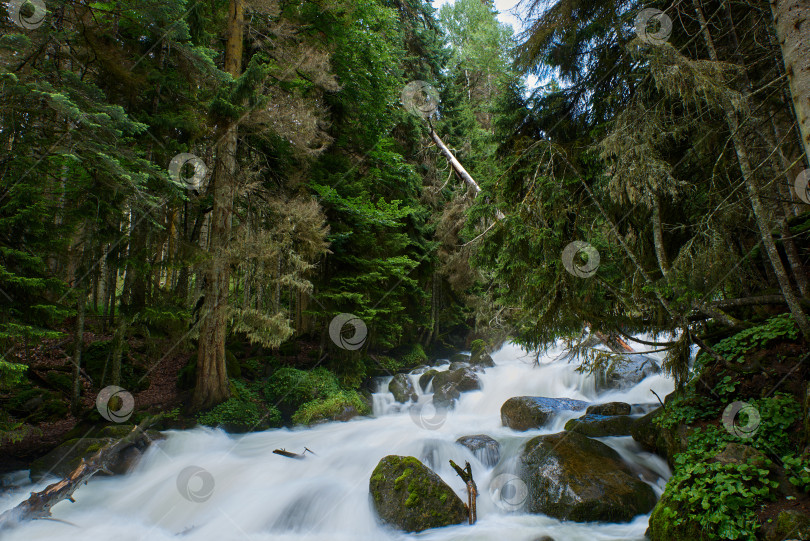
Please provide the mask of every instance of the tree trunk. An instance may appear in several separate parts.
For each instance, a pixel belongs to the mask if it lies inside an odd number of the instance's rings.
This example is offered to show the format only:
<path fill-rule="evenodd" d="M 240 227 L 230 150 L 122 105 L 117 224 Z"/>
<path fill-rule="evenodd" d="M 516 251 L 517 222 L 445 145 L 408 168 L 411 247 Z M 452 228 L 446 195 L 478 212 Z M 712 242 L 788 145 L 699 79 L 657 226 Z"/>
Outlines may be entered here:
<path fill-rule="evenodd" d="M 794 110 L 796 116 L 805 154 L 810 164 L 810 0 L 770 0 L 776 33 L 780 44 L 793 102 Z"/>
<path fill-rule="evenodd" d="M 761 201 L 754 173 L 748 153 L 748 149 L 741 132 L 741 126 L 737 113 L 730 103 L 724 105 L 726 120 L 730 131 L 745 185 L 748 193 L 764 247 L 773 269 L 775 276 L 797 326 L 806 338 L 810 338 L 810 324 L 799 303 L 776 247 L 767 218 L 766 211 Z M 699 0 L 692 0 L 702 29 L 703 37 L 711 59 L 717 61 L 718 57 L 711 34 L 704 16 Z"/>
<path fill-rule="evenodd" d="M 224 253 L 230 238 L 236 184 L 238 133 L 237 123 L 232 123 L 218 143 L 214 179 L 214 198 L 210 234 L 210 259 L 204 274 L 204 301 L 199 342 L 196 383 L 192 406 L 196 409 L 208 408 L 227 399 L 229 392 L 226 370 L 225 348 L 229 287 L 229 261 Z M 236 79 L 240 74 L 243 46 L 244 0 L 230 0 L 227 30 L 224 69 Z"/>
<path fill-rule="evenodd" d="M 81 360 L 83 348 L 83 337 L 85 320 L 86 286 L 82 284 L 77 290 L 77 314 L 73 360 L 73 386 L 71 396 L 71 410 L 74 415 L 78 414 L 80 405 L 81 385 Z"/>
<path fill-rule="evenodd" d="M 669 275 L 669 264 L 664 245 L 663 238 L 662 225 L 660 213 L 660 203 L 656 194 L 653 199 L 653 221 L 654 245 L 656 254 L 660 269 L 664 278 L 668 279 Z"/>

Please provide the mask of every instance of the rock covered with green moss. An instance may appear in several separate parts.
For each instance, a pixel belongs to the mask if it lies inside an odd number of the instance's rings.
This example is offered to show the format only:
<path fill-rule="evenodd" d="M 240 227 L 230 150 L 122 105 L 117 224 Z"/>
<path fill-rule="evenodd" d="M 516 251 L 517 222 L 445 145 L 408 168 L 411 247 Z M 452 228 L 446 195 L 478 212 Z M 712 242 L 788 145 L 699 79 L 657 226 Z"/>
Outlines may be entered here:
<path fill-rule="evenodd" d="M 407 532 L 417 532 L 432 528 L 459 524 L 465 521 L 468 517 L 465 505 L 455 493 L 440 477 L 414 457 L 390 455 L 383 458 L 374 470 L 370 479 L 369 488 L 374 508 L 380 519 L 386 524 Z"/>
<path fill-rule="evenodd" d="M 600 521 L 609 522 L 628 522 L 638 515 L 650 512 L 656 504 L 656 497 L 652 488 L 640 480 L 636 475 L 621 459 L 617 452 L 605 444 L 574 432 L 564 432 L 556 434 L 539 436 L 527 442 L 519 458 L 519 475 L 529 488 L 526 506 L 528 511 L 547 515 L 555 518 L 580 522 Z"/>
<path fill-rule="evenodd" d="M 565 430 L 579 433 L 589 437 L 625 436 L 630 434 L 631 429 L 633 425 L 633 419 L 625 415 L 618 415 L 608 416 L 602 415 L 588 414 L 582 417 L 569 420 L 565 425 Z"/>

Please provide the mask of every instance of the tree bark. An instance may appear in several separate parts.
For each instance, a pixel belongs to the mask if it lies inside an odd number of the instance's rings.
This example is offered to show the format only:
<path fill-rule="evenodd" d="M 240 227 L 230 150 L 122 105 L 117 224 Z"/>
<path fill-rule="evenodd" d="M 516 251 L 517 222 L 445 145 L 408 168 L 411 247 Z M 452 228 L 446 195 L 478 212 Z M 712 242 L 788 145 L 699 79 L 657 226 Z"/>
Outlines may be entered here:
<path fill-rule="evenodd" d="M 199 343 L 195 390 L 192 405 L 196 409 L 208 408 L 221 402 L 228 398 L 229 392 L 226 369 L 225 347 L 230 273 L 230 264 L 225 254 L 230 238 L 236 185 L 238 134 L 238 123 L 231 123 L 218 144 L 214 180 L 214 198 L 211 222 L 210 245 L 210 259 L 204 274 L 204 301 Z M 237 79 L 241 72 L 244 24 L 244 0 L 230 0 L 224 66 L 225 70 Z"/>
<path fill-rule="evenodd" d="M 663 240 L 662 223 L 660 213 L 660 203 L 657 195 L 653 195 L 653 233 L 655 250 L 660 269 L 665 279 L 669 279 L 669 264 Z"/>
<path fill-rule="evenodd" d="M 774 25 L 781 49 L 793 102 L 794 111 L 796 116 L 804 150 L 808 163 L 810 163 L 810 0 L 770 0 L 774 21 Z"/>
<path fill-rule="evenodd" d="M 777 281 L 784 296 L 795 322 L 805 338 L 810 338 L 810 324 L 800 305 L 781 260 L 771 233 L 771 228 L 768 222 L 766 211 L 760 198 L 757 183 L 748 153 L 748 149 L 741 132 L 741 125 L 737 113 L 728 102 L 724 107 L 724 111 L 744 181 L 758 226 L 765 251 L 771 263 Z M 700 23 L 705 43 L 712 61 L 717 61 L 718 57 L 713 40 L 700 4 L 700 0 L 692 0 Z"/>
<path fill-rule="evenodd" d="M 83 349 L 83 337 L 85 321 L 85 308 L 87 292 L 85 285 L 81 285 L 77 290 L 77 315 L 73 361 L 73 383 L 71 397 L 71 410 L 74 415 L 78 414 L 80 407 L 81 385 L 81 361 Z"/>

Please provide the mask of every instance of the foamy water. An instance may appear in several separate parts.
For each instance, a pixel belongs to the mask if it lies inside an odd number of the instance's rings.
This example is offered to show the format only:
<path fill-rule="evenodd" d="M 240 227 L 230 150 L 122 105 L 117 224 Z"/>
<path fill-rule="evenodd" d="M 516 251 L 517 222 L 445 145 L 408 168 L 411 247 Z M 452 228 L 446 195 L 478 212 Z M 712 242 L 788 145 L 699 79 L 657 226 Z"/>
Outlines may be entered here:
<path fill-rule="evenodd" d="M 662 397 L 673 390 L 673 381 L 661 375 L 651 376 L 629 390 L 597 393 L 593 376 L 576 373 L 576 365 L 556 359 L 561 349 L 540 357 L 540 366 L 534 366 L 534 358 L 510 343 L 493 355 L 496 365 L 479 374 L 483 389 L 462 394 L 454 410 L 439 414 L 429 406 L 432 388 L 423 393 L 418 384 L 418 374 L 411 376 L 419 395 L 418 405 L 398 405 L 387 391 L 388 378 L 382 378 L 374 398 L 374 417 L 321 425 L 310 429 L 279 429 L 237 436 L 206 428 L 167 432 L 167 439 L 152 445 L 133 472 L 121 477 L 96 477 L 74 494 L 77 503 L 63 501 L 53 508 L 54 521 L 34 521 L 0 533 L 4 541 L 89 540 L 144 541 L 178 539 L 222 541 L 252 540 L 343 541 L 402 539 L 532 541 L 547 534 L 558 541 L 643 540 L 649 516 L 641 516 L 626 524 L 562 522 L 545 516 L 512 511 L 500 504 L 491 480 L 513 471 L 516 456 L 524 442 L 535 435 L 559 432 L 567 420 L 582 413 L 563 414 L 542 430 L 519 432 L 501 426 L 500 407 L 510 397 L 524 395 L 573 398 L 593 402 L 620 401 L 636 404 L 656 404 L 652 389 Z M 417 534 L 404 534 L 379 525 L 371 507 L 368 486 L 370 475 L 380 459 L 388 454 L 414 455 L 431 467 L 466 501 L 465 487 L 447 461 L 470 462 L 479 491 L 477 523 L 430 530 Z M 663 459 L 642 451 L 630 437 L 604 438 L 660 495 L 669 471 Z M 486 468 L 469 450 L 455 442 L 460 436 L 485 433 L 501 443 L 501 461 L 493 468 Z M 34 485 L 26 484 L 0 498 L 0 511 L 8 509 L 55 480 L 50 479 Z M 293 460 L 271 453 L 280 448 L 299 453 L 306 447 L 316 453 L 303 460 Z M 26 471 L 12 477 L 18 483 L 24 483 Z"/>

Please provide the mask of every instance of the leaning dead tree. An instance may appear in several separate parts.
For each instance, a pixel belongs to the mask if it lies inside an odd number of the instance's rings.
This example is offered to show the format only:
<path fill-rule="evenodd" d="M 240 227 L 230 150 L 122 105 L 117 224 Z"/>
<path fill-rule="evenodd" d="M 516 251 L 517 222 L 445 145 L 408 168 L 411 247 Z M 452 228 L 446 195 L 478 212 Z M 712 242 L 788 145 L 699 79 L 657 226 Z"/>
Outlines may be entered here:
<path fill-rule="evenodd" d="M 43 491 L 31 493 L 30 497 L 12 509 L 6 511 L 0 515 L 0 531 L 13 527 L 23 521 L 39 519 L 49 519 L 54 505 L 66 499 L 74 503 L 73 494 L 81 485 L 87 483 L 96 473 L 106 473 L 111 475 L 111 466 L 121 451 L 135 443 L 146 436 L 145 431 L 156 419 L 151 417 L 133 428 L 131 432 L 121 439 L 112 442 L 98 450 L 90 459 L 82 459 L 82 463 L 63 479 L 46 487 Z"/>
<path fill-rule="evenodd" d="M 434 130 L 432 124 L 429 122 L 430 133 L 431 137 L 436 144 L 442 154 L 448 161 L 453 169 L 472 191 L 474 197 L 476 197 L 482 189 L 453 154 Z M 501 220 L 506 217 L 500 210 L 496 209 L 496 216 L 497 220 Z"/>
<path fill-rule="evenodd" d="M 450 464 L 462 480 L 467 484 L 468 503 L 464 506 L 467 508 L 469 516 L 469 524 L 471 525 L 475 523 L 477 519 L 476 502 L 478 493 L 476 484 L 475 484 L 469 462 L 465 462 L 465 468 L 463 469 L 456 464 L 453 460 L 449 460 Z"/>

